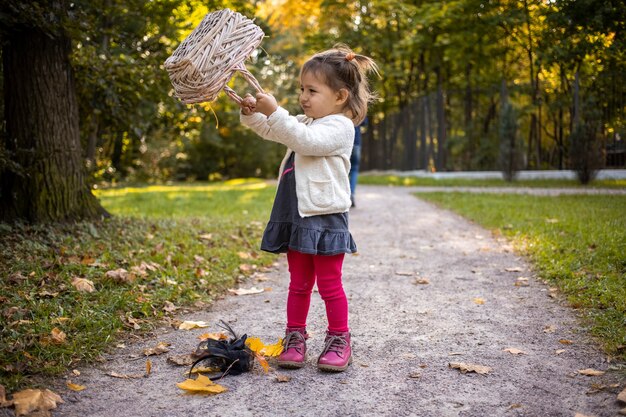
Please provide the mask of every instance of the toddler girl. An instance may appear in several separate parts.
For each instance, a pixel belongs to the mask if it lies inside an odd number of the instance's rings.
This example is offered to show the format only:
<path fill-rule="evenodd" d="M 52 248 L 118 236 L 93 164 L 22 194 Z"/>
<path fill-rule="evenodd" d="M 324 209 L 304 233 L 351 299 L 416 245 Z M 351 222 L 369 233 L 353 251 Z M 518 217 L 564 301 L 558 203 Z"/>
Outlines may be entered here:
<path fill-rule="evenodd" d="M 280 167 L 278 187 L 270 219 L 263 236 L 261 249 L 273 253 L 287 253 L 290 281 L 287 303 L 287 327 L 283 343 L 284 349 L 278 360 L 278 366 L 289 368 L 301 368 L 306 360 L 306 323 L 312 290 L 316 280 L 320 295 L 325 303 L 328 322 L 324 348 L 317 361 L 319 369 L 327 371 L 344 371 L 351 361 L 350 333 L 348 323 L 348 303 L 342 284 L 342 266 L 345 253 L 356 253 L 356 246 L 348 229 L 348 211 L 351 205 L 349 179 L 350 159 L 354 136 L 354 126 L 360 124 L 365 117 L 368 103 L 372 98 L 365 75 L 369 71 L 378 72 L 375 63 L 368 57 L 356 54 L 342 44 L 332 49 L 315 55 L 306 62 L 300 72 L 301 93 L 299 102 L 305 115 L 293 116 L 279 106 L 273 95 L 258 93 L 255 99 L 247 96 L 242 103 L 241 121 L 263 138 L 284 144 L 288 149 Z"/>

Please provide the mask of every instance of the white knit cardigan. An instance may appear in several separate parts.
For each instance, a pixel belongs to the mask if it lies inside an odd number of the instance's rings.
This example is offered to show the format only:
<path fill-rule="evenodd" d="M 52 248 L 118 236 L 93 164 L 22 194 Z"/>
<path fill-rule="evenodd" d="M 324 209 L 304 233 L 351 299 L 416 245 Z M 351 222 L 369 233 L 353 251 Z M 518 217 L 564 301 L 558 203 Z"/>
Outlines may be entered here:
<path fill-rule="evenodd" d="M 250 128 L 265 139 L 286 145 L 288 149 L 279 169 L 279 181 L 282 176 L 285 164 L 291 153 L 295 152 L 294 164 L 299 215 L 302 217 L 347 212 L 351 204 L 348 174 L 350 170 L 350 160 L 355 134 L 353 122 L 343 115 L 336 114 L 317 119 L 308 118 L 304 115 L 292 116 L 282 107 L 278 109 L 268 117 L 260 113 L 240 116 L 242 124 Z"/>

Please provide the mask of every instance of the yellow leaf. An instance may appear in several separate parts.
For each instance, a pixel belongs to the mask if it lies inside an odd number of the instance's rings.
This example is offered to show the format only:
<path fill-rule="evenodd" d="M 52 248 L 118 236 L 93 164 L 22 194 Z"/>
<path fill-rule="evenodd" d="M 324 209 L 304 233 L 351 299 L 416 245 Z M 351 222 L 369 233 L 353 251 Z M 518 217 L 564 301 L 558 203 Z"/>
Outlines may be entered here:
<path fill-rule="evenodd" d="M 56 408 L 58 403 L 63 403 L 63 401 L 59 395 L 47 389 L 43 390 L 35 389 L 27 389 L 13 394 L 13 403 L 15 407 L 15 412 L 16 416 L 21 416 L 26 415 L 34 411 L 41 411 L 45 412 Z"/>
<path fill-rule="evenodd" d="M 473 299 L 473 302 L 478 305 L 483 305 L 485 303 L 484 299 L 478 297 Z"/>
<path fill-rule="evenodd" d="M 203 321 L 185 321 L 179 325 L 178 329 L 183 330 L 189 330 L 197 328 L 205 328 L 210 326 Z"/>
<path fill-rule="evenodd" d="M 95 291 L 94 283 L 92 281 L 85 279 L 77 277 L 74 277 L 71 284 L 75 287 L 77 291 L 82 292 L 88 292 L 90 293 Z"/>
<path fill-rule="evenodd" d="M 255 356 L 259 363 L 262 367 L 263 368 L 265 373 L 268 373 L 269 371 L 269 364 L 265 358 L 258 353 L 255 352 Z"/>
<path fill-rule="evenodd" d="M 209 374 L 219 372 L 220 368 L 213 367 L 197 366 L 196 365 L 191 372 L 192 374 L 196 374 L 209 373 Z M 184 375 L 188 375 L 190 373 L 187 371 L 185 371 Z"/>
<path fill-rule="evenodd" d="M 147 360 L 146 361 L 146 376 L 149 376 L 151 373 L 152 367 L 152 363 L 149 359 Z"/>
<path fill-rule="evenodd" d="M 187 379 L 183 382 L 176 384 L 179 388 L 189 392 L 200 393 L 208 393 L 215 394 L 225 392 L 227 389 L 221 385 L 213 383 L 209 378 L 203 375 L 199 374 L 196 380 L 191 379 Z"/>
<path fill-rule="evenodd" d="M 281 354 L 283 349 L 282 343 L 283 341 L 281 338 L 277 343 L 270 345 L 266 345 L 257 337 L 250 337 L 246 339 L 246 344 L 250 350 L 261 355 L 271 357 L 277 356 Z"/>
<path fill-rule="evenodd" d="M 589 376 L 598 376 L 603 375 L 606 373 L 604 371 L 594 370 L 596 369 L 587 368 L 589 369 L 579 370 L 578 372 L 579 374 Z"/>
<path fill-rule="evenodd" d="M 75 384 L 70 381 L 68 381 L 67 384 L 66 384 L 69 389 L 75 391 L 81 391 L 85 389 L 86 389 L 86 387 L 78 384 Z"/>
<path fill-rule="evenodd" d="M 228 339 L 228 335 L 224 334 L 226 333 L 205 333 L 197 337 L 202 341 L 207 340 L 209 339 L 216 340 L 224 340 Z"/>
<path fill-rule="evenodd" d="M 62 331 L 56 327 L 52 329 L 51 334 L 51 340 L 53 344 L 61 344 L 65 343 L 66 339 L 66 334 Z"/>

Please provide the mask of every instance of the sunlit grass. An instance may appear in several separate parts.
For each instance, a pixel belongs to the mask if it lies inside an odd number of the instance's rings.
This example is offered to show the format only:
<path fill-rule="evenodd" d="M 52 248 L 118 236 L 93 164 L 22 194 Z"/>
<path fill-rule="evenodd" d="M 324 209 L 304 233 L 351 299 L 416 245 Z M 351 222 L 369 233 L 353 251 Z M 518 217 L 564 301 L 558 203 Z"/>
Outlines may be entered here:
<path fill-rule="evenodd" d="M 517 180 L 510 183 L 501 179 L 477 179 L 455 178 L 441 178 L 389 175 L 361 175 L 359 178 L 359 184 L 382 185 L 407 186 L 438 186 L 451 187 L 455 186 L 462 187 L 520 187 L 543 188 L 555 188 L 562 187 L 569 188 L 573 187 L 578 188 L 626 188 L 626 179 L 596 180 L 586 186 L 581 185 L 578 181 L 574 180 L 558 179 Z"/>
<path fill-rule="evenodd" d="M 540 276 L 558 286 L 568 298 L 571 305 L 584 311 L 592 324 L 592 332 L 601 339 L 608 352 L 624 360 L 626 354 L 626 196 L 561 196 L 555 197 L 505 194 L 435 193 L 419 193 L 417 196 L 454 211 L 498 233 L 509 237 L 520 251 L 528 256 L 535 265 Z"/>
<path fill-rule="evenodd" d="M 124 338 L 125 332 L 143 332 L 170 322 L 173 314 L 163 309 L 171 303 L 178 308 L 196 308 L 198 302 L 209 304 L 229 287 L 236 286 L 239 277 L 246 274 L 239 267 L 248 263 L 254 268 L 262 268 L 274 261 L 276 257 L 258 250 L 264 226 L 271 209 L 275 188 L 260 180 L 237 180 L 211 184 L 134 187 L 99 190 L 97 195 L 103 205 L 114 217 L 105 221 L 36 226 L 0 224 L 0 298 L 2 306 L 0 317 L 0 384 L 10 390 L 37 383 L 44 377 L 60 373 L 82 361 L 93 361 L 116 341 Z M 106 276 L 107 271 L 123 268 L 134 274 L 133 282 L 118 282 Z M 75 277 L 91 280 L 96 290 L 92 293 L 78 292 L 71 283 Z M 66 343 L 50 343 L 49 336 L 55 327 L 67 334 Z M 143 262 L 155 266 L 154 270 L 138 271 Z"/>

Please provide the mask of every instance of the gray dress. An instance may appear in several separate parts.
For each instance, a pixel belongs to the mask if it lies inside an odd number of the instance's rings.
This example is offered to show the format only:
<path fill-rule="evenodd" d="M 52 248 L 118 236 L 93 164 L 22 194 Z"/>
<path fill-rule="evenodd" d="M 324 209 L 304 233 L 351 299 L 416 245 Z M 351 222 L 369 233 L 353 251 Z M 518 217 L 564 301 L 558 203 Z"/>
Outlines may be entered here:
<path fill-rule="evenodd" d="M 282 253 L 292 250 L 307 254 L 324 255 L 334 255 L 342 253 L 353 253 L 357 251 L 356 245 L 348 228 L 348 212 L 342 213 L 314 216 L 303 218 L 299 215 L 295 180 L 294 153 L 292 153 L 286 163 L 278 187 L 269 221 L 265 229 L 261 245 L 262 250 L 273 253 Z"/>

